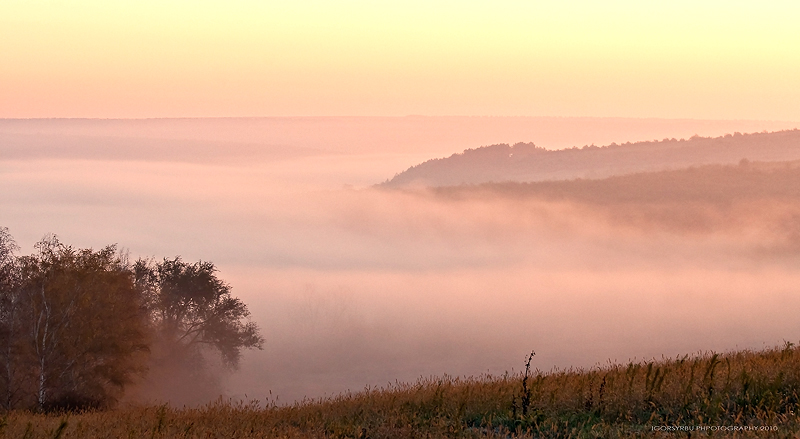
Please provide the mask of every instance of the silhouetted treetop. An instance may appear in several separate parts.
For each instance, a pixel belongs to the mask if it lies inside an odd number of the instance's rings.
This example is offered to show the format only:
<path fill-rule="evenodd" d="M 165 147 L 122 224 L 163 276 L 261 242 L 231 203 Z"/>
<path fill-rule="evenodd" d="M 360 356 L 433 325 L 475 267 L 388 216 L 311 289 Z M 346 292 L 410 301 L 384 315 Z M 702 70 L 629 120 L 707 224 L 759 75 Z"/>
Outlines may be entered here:
<path fill-rule="evenodd" d="M 134 264 L 137 285 L 145 294 L 155 331 L 163 341 L 174 344 L 178 349 L 191 349 L 199 345 L 206 345 L 217 350 L 226 364 L 234 368 L 238 366 L 242 349 L 262 347 L 263 342 L 256 324 L 246 320 L 250 314 L 245 304 L 239 299 L 232 296 L 230 286 L 215 275 L 217 271 L 213 263 L 203 261 L 188 263 L 178 257 L 157 263 L 141 259 Z"/>

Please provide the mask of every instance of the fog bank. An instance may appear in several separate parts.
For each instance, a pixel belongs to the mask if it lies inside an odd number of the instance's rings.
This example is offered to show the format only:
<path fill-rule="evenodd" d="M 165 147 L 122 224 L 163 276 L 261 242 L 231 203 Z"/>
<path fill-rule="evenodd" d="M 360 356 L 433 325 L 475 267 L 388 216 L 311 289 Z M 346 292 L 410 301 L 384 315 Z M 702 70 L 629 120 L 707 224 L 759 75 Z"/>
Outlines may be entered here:
<path fill-rule="evenodd" d="M 800 303 L 797 247 L 788 244 L 797 233 L 800 203 L 793 198 L 752 200 L 733 198 L 721 203 L 678 200 L 589 202 L 575 197 L 542 197 L 486 191 L 452 196 L 425 190 L 387 191 L 370 186 L 434 154 L 429 143 L 395 149 L 322 150 L 315 142 L 290 146 L 286 154 L 274 155 L 255 147 L 247 159 L 235 158 L 241 151 L 206 145 L 210 155 L 179 156 L 171 149 L 187 130 L 180 126 L 148 144 L 140 122 L 110 122 L 101 134 L 129 144 L 120 156 L 108 147 L 98 156 L 87 146 L 55 128 L 73 122 L 56 121 L 41 128 L 51 139 L 35 144 L 29 154 L 21 137 L 0 147 L 19 152 L 0 156 L 0 225 L 7 226 L 26 254 L 45 233 L 54 232 L 70 245 L 96 248 L 116 242 L 136 256 L 211 260 L 251 310 L 266 339 L 264 351 L 246 353 L 241 370 L 223 379 L 227 397 L 264 399 L 271 394 L 286 402 L 435 374 L 472 375 L 519 370 L 527 353 L 536 349 L 535 368 L 590 367 L 601 362 L 678 355 L 705 350 L 753 349 L 800 339 L 795 310 Z M 663 219 L 708 220 L 705 227 L 675 227 Z M 23 135 L 16 129 L 0 130 L 0 136 Z"/>

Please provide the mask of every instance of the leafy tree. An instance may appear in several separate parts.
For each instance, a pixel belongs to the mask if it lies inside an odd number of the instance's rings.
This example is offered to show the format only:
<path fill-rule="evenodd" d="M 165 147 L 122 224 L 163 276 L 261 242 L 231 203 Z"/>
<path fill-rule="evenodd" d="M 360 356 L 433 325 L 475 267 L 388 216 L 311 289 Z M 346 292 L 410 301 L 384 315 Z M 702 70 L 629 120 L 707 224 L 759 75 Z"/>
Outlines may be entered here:
<path fill-rule="evenodd" d="M 144 260 L 131 264 L 112 245 L 99 250 L 77 249 L 63 244 L 53 235 L 36 244 L 36 254 L 16 257 L 17 247 L 6 228 L 0 228 L 0 409 L 33 408 L 44 410 L 111 406 L 122 396 L 123 390 L 150 367 L 161 373 L 160 378 L 181 379 L 189 387 L 208 387 L 214 376 L 205 367 L 208 349 L 217 352 L 225 367 L 236 369 L 243 348 L 261 348 L 263 340 L 256 325 L 248 320 L 249 312 L 242 301 L 232 296 L 230 286 L 217 277 L 214 265 L 209 262 L 186 263 L 178 257 L 158 263 Z"/>
<path fill-rule="evenodd" d="M 238 367 L 242 349 L 251 348 L 262 348 L 263 339 L 256 324 L 247 320 L 250 314 L 245 304 L 239 299 L 232 296 L 230 286 L 216 276 L 217 270 L 212 262 L 200 262 L 186 263 L 179 257 L 156 263 L 142 259 L 135 263 L 136 283 L 147 299 L 151 322 L 157 337 L 175 352 L 182 352 L 189 356 L 203 347 L 210 347 L 217 351 L 226 365 L 232 368 Z"/>
<path fill-rule="evenodd" d="M 19 401 L 21 394 L 19 383 L 19 368 L 14 360 L 21 350 L 20 340 L 22 335 L 21 312 L 19 305 L 18 272 L 14 252 L 19 249 L 5 227 L 0 227 L 0 363 L 0 404 L 0 409 L 9 410 Z"/>
<path fill-rule="evenodd" d="M 115 246 L 109 246 L 95 252 L 90 249 L 76 250 L 59 242 L 55 235 L 36 243 L 38 254 L 19 258 L 21 277 L 20 291 L 22 308 L 27 315 L 24 324 L 28 333 L 26 355 L 19 355 L 19 361 L 35 374 L 35 388 L 36 406 L 40 409 L 67 407 L 103 406 L 113 403 L 136 374 L 144 371 L 144 360 L 147 349 L 147 318 L 139 292 L 135 287 L 133 275 L 117 252 Z"/>
<path fill-rule="evenodd" d="M 137 286 L 146 300 L 153 337 L 147 380 L 135 389 L 134 398 L 142 400 L 167 400 L 174 404 L 189 404 L 218 397 L 222 391 L 220 378 L 224 369 L 235 370 L 238 366 L 242 349 L 261 348 L 263 342 L 257 326 L 248 320 L 249 312 L 243 301 L 232 296 L 230 286 L 218 278 L 215 266 L 209 262 L 188 263 L 177 257 L 157 262 L 150 260 L 139 260 L 133 265 Z"/>

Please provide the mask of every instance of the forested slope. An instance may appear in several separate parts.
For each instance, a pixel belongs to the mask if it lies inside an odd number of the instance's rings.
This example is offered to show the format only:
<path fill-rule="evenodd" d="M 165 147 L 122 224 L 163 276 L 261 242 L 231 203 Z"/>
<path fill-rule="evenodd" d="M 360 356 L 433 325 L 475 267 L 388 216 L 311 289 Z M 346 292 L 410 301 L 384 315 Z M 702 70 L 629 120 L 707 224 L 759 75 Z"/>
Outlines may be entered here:
<path fill-rule="evenodd" d="M 760 249 L 800 255 L 800 189 L 800 161 L 770 162 L 752 162 L 742 159 L 737 165 L 707 165 L 667 171 L 637 173 L 598 179 L 580 179 L 556 181 L 491 183 L 427 188 L 418 192 L 443 200 L 462 202 L 481 200 L 509 204 L 533 212 L 545 206 L 566 206 L 581 218 L 592 218 L 593 222 L 646 232 L 663 231 L 672 234 L 728 234 L 743 246 L 746 241 Z"/>
<path fill-rule="evenodd" d="M 585 178 L 595 179 L 632 173 L 686 168 L 692 166 L 712 164 L 735 164 L 744 159 L 752 161 L 787 161 L 800 159 L 800 129 L 768 133 L 741 134 L 737 133 L 715 138 L 693 137 L 687 140 L 667 139 L 660 141 L 615 144 L 599 147 L 593 145 L 559 150 L 548 150 L 536 146 L 532 143 L 500 144 L 471 149 L 447 158 L 433 159 L 412 167 L 383 183 L 384 187 L 431 186 L 449 186 L 509 181 L 528 182 Z"/>

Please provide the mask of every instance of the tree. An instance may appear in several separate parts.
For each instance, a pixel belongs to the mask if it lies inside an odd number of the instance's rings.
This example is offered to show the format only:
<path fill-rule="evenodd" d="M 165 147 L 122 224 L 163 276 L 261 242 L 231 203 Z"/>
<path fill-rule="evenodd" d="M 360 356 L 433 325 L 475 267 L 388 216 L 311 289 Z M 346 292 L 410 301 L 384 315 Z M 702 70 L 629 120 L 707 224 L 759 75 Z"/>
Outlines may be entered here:
<path fill-rule="evenodd" d="M 261 348 L 263 341 L 256 325 L 248 320 L 249 312 L 243 302 L 231 295 L 230 286 L 217 277 L 214 265 L 208 262 L 186 263 L 178 257 L 158 263 L 142 260 L 130 265 L 113 244 L 99 250 L 73 248 L 63 244 L 52 234 L 35 245 L 37 252 L 29 256 L 15 256 L 17 247 L 6 228 L 0 228 L 0 410 L 30 408 L 42 410 L 113 406 L 126 388 L 153 365 L 158 373 L 168 363 L 177 374 L 167 378 L 181 378 L 190 388 L 213 381 L 214 376 L 204 367 L 209 348 L 217 353 L 226 367 L 236 369 L 243 348 Z"/>
<path fill-rule="evenodd" d="M 137 285 L 147 299 L 151 322 L 159 339 L 179 352 L 191 352 L 206 346 L 216 350 L 226 365 L 234 369 L 238 366 L 242 349 L 251 348 L 262 349 L 263 339 L 256 324 L 247 320 L 250 314 L 245 304 L 239 299 L 232 296 L 230 286 L 216 276 L 217 270 L 213 263 L 200 261 L 193 263 L 184 262 L 179 256 L 159 263 L 143 260 L 137 261 L 134 265 Z"/>
<path fill-rule="evenodd" d="M 34 393 L 38 409 L 81 407 L 91 406 L 98 407 L 112 404 L 135 375 L 144 371 L 144 361 L 147 348 L 147 316 L 139 291 L 135 288 L 133 274 L 118 254 L 115 246 L 108 246 L 96 252 L 90 249 L 77 250 L 63 244 L 53 235 L 36 244 L 38 254 L 19 258 L 21 278 L 20 287 L 20 307 L 26 314 L 23 324 L 27 332 L 25 351 L 17 355 L 17 363 L 35 375 Z"/>
<path fill-rule="evenodd" d="M 0 227 L 0 359 L 2 371 L 0 371 L 0 409 L 9 410 L 19 401 L 21 394 L 19 383 L 20 379 L 20 372 L 15 360 L 22 347 L 20 342 L 22 334 L 21 315 L 19 304 L 19 290 L 18 285 L 19 279 L 16 261 L 14 254 L 18 247 L 5 227 Z"/>
<path fill-rule="evenodd" d="M 250 348 L 261 349 L 263 340 L 255 323 L 248 321 L 249 311 L 241 300 L 232 296 L 230 286 L 218 278 L 214 264 L 207 262 L 188 263 L 177 257 L 156 263 L 151 260 L 140 260 L 135 263 L 136 283 L 147 303 L 153 335 L 148 379 L 136 389 L 138 399 L 169 401 L 174 404 L 189 404 L 218 397 L 222 391 L 220 378 L 225 370 L 235 370 L 238 366 L 242 350 Z"/>

